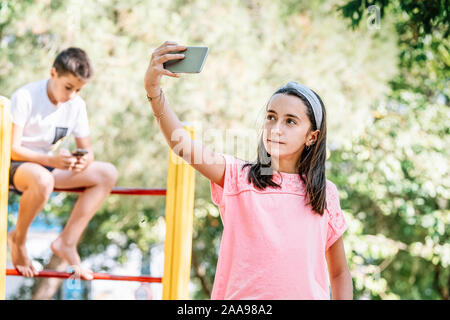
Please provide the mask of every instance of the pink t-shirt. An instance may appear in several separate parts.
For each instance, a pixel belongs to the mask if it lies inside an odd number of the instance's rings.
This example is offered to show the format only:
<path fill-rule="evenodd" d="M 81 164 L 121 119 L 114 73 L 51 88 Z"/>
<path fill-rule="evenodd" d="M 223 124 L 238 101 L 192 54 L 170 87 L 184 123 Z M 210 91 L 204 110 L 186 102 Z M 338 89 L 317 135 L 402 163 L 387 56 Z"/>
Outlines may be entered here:
<path fill-rule="evenodd" d="M 226 162 L 224 188 L 210 181 L 212 200 L 219 208 L 224 228 L 222 236 L 217 267 L 211 299 L 272 299 L 330 299 L 330 291 L 325 252 L 344 232 L 347 227 L 340 206 L 338 192 L 335 185 L 327 179 L 326 186 L 327 208 L 322 216 L 312 211 L 312 207 L 305 204 L 305 188 L 298 174 L 275 172 L 273 178 L 276 183 L 280 184 L 282 178 L 281 188 L 268 187 L 264 190 L 260 190 L 248 183 L 248 174 L 250 167 L 241 168 L 245 162 L 229 155 L 224 155 Z"/>

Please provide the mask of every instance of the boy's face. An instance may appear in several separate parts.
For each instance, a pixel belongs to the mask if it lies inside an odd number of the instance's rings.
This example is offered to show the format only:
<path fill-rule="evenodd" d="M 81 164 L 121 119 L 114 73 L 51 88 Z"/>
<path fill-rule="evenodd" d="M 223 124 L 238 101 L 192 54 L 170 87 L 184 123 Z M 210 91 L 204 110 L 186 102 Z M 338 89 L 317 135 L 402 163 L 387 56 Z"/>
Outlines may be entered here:
<path fill-rule="evenodd" d="M 67 102 L 75 97 L 87 82 L 80 79 L 71 73 L 69 73 L 62 75 L 58 75 L 55 68 L 51 68 L 51 84 L 48 89 L 49 98 L 55 104 Z"/>

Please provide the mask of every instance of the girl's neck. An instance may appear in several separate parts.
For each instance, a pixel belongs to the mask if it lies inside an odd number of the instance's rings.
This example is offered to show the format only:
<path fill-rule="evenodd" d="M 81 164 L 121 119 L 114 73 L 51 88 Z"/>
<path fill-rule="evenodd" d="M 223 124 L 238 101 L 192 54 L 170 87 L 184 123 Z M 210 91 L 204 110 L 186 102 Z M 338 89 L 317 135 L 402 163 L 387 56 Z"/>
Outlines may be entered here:
<path fill-rule="evenodd" d="M 298 170 L 296 165 L 298 161 L 281 160 L 274 158 L 272 158 L 271 162 L 271 166 L 274 171 L 276 171 L 286 173 L 298 173 Z"/>

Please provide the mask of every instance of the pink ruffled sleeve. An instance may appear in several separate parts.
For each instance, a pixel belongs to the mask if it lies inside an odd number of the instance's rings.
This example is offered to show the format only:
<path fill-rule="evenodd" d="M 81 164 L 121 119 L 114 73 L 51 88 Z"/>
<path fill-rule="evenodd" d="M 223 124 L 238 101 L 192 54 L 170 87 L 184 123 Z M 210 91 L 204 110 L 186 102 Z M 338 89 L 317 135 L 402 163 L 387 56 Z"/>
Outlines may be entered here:
<path fill-rule="evenodd" d="M 337 240 L 341 237 L 347 228 L 347 225 L 342 211 L 340 205 L 339 196 L 338 191 L 335 185 L 329 181 L 327 181 L 326 191 L 327 203 L 327 207 L 326 211 L 329 216 L 327 237 L 326 250 Z"/>

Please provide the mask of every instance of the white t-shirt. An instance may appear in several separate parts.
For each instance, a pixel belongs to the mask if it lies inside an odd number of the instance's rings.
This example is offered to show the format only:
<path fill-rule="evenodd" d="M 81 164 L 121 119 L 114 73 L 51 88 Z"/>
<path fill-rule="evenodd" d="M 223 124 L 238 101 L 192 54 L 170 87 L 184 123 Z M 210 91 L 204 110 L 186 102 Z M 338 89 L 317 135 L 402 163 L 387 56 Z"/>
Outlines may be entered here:
<path fill-rule="evenodd" d="M 89 126 L 86 109 L 86 104 L 82 98 L 78 96 L 56 107 L 49 99 L 46 87 L 49 79 L 39 81 L 27 84 L 15 91 L 11 98 L 11 106 L 12 122 L 17 125 L 23 127 L 23 135 L 21 141 L 22 146 L 37 152 L 49 154 L 52 150 L 51 147 L 60 139 L 72 134 L 77 138 L 82 138 L 90 135 Z"/>

